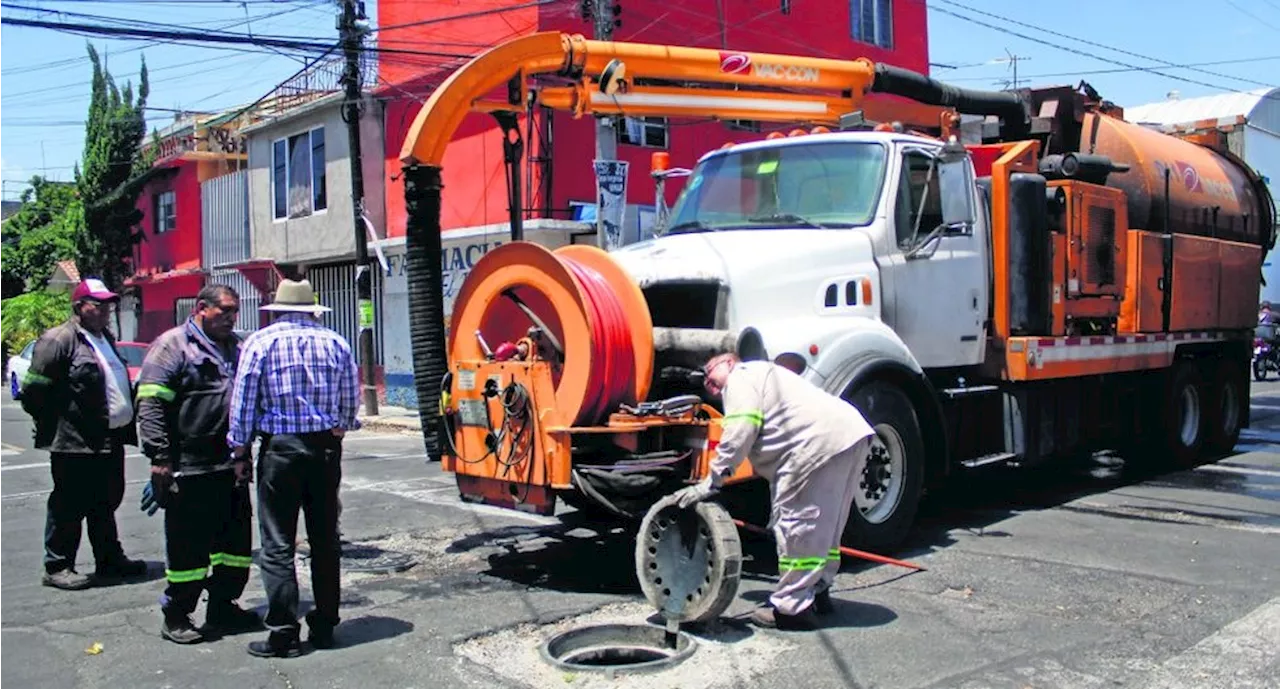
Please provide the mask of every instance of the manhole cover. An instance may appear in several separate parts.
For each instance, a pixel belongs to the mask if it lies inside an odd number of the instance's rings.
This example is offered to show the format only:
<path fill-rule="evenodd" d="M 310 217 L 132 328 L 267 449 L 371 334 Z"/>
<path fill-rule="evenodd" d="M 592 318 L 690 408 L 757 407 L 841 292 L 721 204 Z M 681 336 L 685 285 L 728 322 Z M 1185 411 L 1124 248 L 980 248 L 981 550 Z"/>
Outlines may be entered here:
<path fill-rule="evenodd" d="M 642 625 L 606 624 L 583 627 L 558 634 L 542 645 L 540 651 L 544 660 L 561 669 L 568 671 L 604 673 L 608 678 L 619 673 L 639 673 L 665 670 L 682 662 L 696 650 L 697 642 L 684 632 L 669 635 L 663 628 Z"/>
<path fill-rule="evenodd" d="M 693 508 L 683 509 L 675 504 L 674 496 L 667 496 L 653 505 L 642 521 L 635 552 L 636 573 L 646 598 L 668 620 L 691 623 L 703 622 L 716 618 L 727 609 L 736 595 L 741 571 L 742 555 L 740 538 L 730 516 L 721 505 L 704 501 Z"/>
<path fill-rule="evenodd" d="M 412 567 L 418 562 L 410 553 L 388 550 L 372 545 L 349 543 L 343 543 L 340 565 L 342 571 L 372 573 L 399 573 Z M 310 551 L 298 555 L 304 561 L 310 558 Z"/>

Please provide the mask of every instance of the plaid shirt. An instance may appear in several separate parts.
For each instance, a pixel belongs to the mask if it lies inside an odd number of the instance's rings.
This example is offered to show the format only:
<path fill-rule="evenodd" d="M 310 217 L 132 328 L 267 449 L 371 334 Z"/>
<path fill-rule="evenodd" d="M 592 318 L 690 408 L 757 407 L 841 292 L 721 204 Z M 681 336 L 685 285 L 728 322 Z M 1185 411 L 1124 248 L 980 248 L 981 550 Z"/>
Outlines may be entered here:
<path fill-rule="evenodd" d="M 336 429 L 353 430 L 360 427 L 356 417 L 359 404 L 357 371 L 349 344 L 340 335 L 302 314 L 286 314 L 270 326 L 254 333 L 243 343 L 231 401 L 228 443 L 232 448 L 249 445 L 255 432 L 271 434 L 302 434 Z"/>

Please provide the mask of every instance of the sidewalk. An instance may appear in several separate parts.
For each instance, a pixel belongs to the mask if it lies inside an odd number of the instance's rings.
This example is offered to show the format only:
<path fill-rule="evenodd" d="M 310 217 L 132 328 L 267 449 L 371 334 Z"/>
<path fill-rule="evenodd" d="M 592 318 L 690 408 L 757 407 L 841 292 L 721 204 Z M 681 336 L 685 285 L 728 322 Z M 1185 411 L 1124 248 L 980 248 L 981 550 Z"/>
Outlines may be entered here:
<path fill-rule="evenodd" d="M 397 432 L 416 435 L 421 433 L 421 423 L 416 409 L 378 404 L 378 415 L 367 415 L 362 408 L 358 418 L 364 430 L 383 432 Z"/>

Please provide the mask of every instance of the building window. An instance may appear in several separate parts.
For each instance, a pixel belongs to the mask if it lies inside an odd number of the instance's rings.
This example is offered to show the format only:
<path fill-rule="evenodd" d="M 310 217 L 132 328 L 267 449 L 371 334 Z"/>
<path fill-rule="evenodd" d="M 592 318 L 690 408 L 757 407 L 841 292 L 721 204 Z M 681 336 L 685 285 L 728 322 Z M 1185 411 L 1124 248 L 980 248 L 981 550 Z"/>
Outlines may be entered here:
<path fill-rule="evenodd" d="M 668 132 L 669 126 L 666 118 L 658 117 L 624 117 L 620 127 L 617 129 L 618 143 L 654 148 L 668 148 L 669 144 Z"/>
<path fill-rule="evenodd" d="M 324 127 L 317 128 L 273 142 L 272 157 L 273 217 L 277 219 L 304 217 L 325 210 L 327 206 L 327 184 Z"/>
<path fill-rule="evenodd" d="M 174 191 L 165 191 L 153 195 L 154 224 L 153 228 L 155 235 L 176 229 L 176 197 Z"/>
<path fill-rule="evenodd" d="M 892 0 L 851 0 L 852 39 L 891 50 L 893 42 Z"/>

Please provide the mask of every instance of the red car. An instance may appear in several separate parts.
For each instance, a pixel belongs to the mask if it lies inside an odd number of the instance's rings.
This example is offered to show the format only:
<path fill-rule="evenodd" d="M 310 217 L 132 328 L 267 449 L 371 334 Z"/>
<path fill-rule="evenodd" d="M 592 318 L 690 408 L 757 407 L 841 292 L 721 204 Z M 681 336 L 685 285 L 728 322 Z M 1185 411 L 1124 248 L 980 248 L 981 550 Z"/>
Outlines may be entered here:
<path fill-rule="evenodd" d="M 129 375 L 130 382 L 135 384 L 140 373 L 143 360 L 149 346 L 149 343 L 131 342 L 117 342 L 116 345 L 127 366 Z"/>

